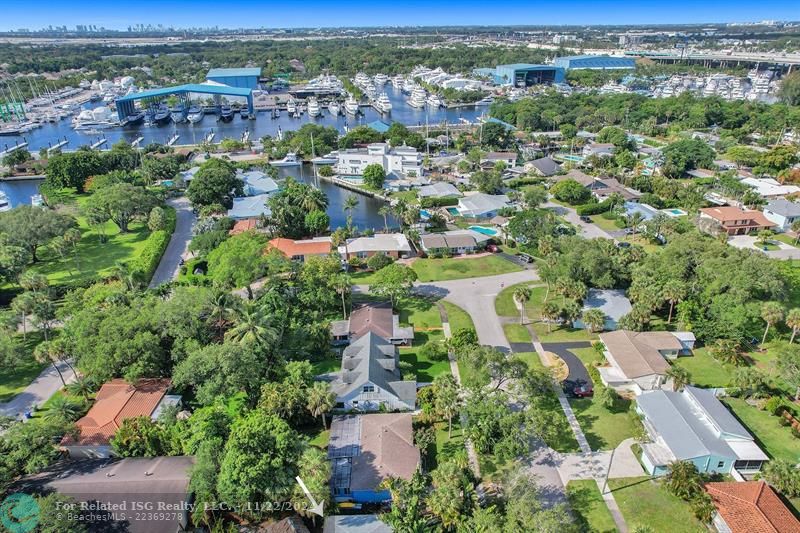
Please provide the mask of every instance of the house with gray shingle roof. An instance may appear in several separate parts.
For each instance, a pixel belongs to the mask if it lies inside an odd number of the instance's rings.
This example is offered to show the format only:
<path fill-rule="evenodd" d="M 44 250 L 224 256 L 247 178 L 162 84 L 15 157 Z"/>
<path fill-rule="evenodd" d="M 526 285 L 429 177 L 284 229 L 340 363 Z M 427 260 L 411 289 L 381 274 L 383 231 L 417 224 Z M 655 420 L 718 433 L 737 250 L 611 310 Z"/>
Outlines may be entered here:
<path fill-rule="evenodd" d="M 784 199 L 781 198 L 770 201 L 763 209 L 763 213 L 766 218 L 776 224 L 776 228 L 780 231 L 788 231 L 796 220 L 800 220 L 800 204 Z"/>
<path fill-rule="evenodd" d="M 454 198 L 463 196 L 461 192 L 451 183 L 440 181 L 438 181 L 421 187 L 418 192 L 419 198 L 445 198 L 452 197 Z"/>
<path fill-rule="evenodd" d="M 538 159 L 532 160 L 525 164 L 526 168 L 530 167 L 533 172 L 540 176 L 547 177 L 553 176 L 561 171 L 561 167 L 555 160 L 548 156 Z"/>
<path fill-rule="evenodd" d="M 496 216 L 501 209 L 509 206 L 510 199 L 505 195 L 495 195 L 480 193 L 476 193 L 460 198 L 457 210 L 461 216 L 480 218 L 482 217 L 489 218 Z"/>

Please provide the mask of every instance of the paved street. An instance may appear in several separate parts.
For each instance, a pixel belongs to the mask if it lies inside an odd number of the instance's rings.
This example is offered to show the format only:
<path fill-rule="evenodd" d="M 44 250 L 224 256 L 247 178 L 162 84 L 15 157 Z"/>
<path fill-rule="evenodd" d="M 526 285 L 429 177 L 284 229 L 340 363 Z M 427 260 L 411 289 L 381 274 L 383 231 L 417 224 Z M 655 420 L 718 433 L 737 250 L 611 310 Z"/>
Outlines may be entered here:
<path fill-rule="evenodd" d="M 800 259 L 800 248 L 796 248 L 788 244 L 778 241 L 772 241 L 780 248 L 776 250 L 765 251 L 758 243 L 758 238 L 753 235 L 738 235 L 729 237 L 728 244 L 737 248 L 756 250 L 773 259 Z"/>
<path fill-rule="evenodd" d="M 176 278 L 180 267 L 180 261 L 187 248 L 192 236 L 191 231 L 196 218 L 192 210 L 190 203 L 186 197 L 179 197 L 166 202 L 176 210 L 176 227 L 174 232 L 149 285 L 151 289 Z"/>
<path fill-rule="evenodd" d="M 612 235 L 594 224 L 588 223 L 581 221 L 575 209 L 567 207 L 549 201 L 542 206 L 553 210 L 559 215 L 572 224 L 579 228 L 579 234 L 585 238 L 596 238 L 615 239 Z"/>
<path fill-rule="evenodd" d="M 9 402 L 5 403 L 0 403 L 0 416 L 6 416 L 18 418 L 25 413 L 31 411 L 36 406 L 40 406 L 64 386 L 57 371 L 49 364 L 35 380 Z M 75 380 L 71 369 L 64 363 L 60 363 L 59 368 L 67 384 Z"/>

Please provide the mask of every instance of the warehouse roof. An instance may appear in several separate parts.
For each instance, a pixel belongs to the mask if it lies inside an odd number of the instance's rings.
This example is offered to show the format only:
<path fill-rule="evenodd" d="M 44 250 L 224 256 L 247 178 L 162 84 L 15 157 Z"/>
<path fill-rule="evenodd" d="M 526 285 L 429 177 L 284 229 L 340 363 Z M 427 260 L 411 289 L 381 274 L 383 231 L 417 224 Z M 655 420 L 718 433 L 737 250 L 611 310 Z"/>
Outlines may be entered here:
<path fill-rule="evenodd" d="M 214 68 L 209 70 L 206 78 L 217 77 L 225 77 L 248 76 L 252 76 L 261 77 L 261 68 Z"/>

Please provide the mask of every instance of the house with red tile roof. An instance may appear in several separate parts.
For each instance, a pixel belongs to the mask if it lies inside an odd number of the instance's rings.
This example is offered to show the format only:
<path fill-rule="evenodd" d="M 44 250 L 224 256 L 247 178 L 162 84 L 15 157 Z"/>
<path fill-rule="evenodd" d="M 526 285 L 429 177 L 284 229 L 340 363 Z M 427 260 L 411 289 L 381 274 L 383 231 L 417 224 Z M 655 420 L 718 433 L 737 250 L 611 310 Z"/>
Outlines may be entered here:
<path fill-rule="evenodd" d="M 269 241 L 269 248 L 278 250 L 290 259 L 301 262 L 305 262 L 307 258 L 315 256 L 324 257 L 331 255 L 332 242 L 330 237 L 317 237 L 317 238 L 302 240 L 295 240 L 284 238 L 276 238 Z"/>
<path fill-rule="evenodd" d="M 800 522 L 787 507 L 771 487 L 763 481 L 750 481 L 746 482 L 716 482 L 706 483 L 705 487 L 716 509 L 712 524 L 721 533 L 800 533 Z"/>
<path fill-rule="evenodd" d="M 144 416 L 156 419 L 165 405 L 176 405 L 180 403 L 180 396 L 166 395 L 172 383 L 170 379 L 143 379 L 131 384 L 122 379 L 114 379 L 102 385 L 95 398 L 95 402 L 87 414 L 76 422 L 78 431 L 77 435 L 68 434 L 61 440 L 61 446 L 72 458 L 103 458 L 112 456 L 110 440 L 126 419 Z"/>
<path fill-rule="evenodd" d="M 721 230 L 725 232 L 729 235 L 745 235 L 765 229 L 772 229 L 777 225 L 770 220 L 760 211 L 745 209 L 733 206 L 720 206 L 700 209 L 700 218 L 711 219 L 715 221 L 720 226 Z"/>
<path fill-rule="evenodd" d="M 258 218 L 247 218 L 236 221 L 233 227 L 229 232 L 230 236 L 236 235 L 250 231 L 256 231 L 258 227 Z"/>

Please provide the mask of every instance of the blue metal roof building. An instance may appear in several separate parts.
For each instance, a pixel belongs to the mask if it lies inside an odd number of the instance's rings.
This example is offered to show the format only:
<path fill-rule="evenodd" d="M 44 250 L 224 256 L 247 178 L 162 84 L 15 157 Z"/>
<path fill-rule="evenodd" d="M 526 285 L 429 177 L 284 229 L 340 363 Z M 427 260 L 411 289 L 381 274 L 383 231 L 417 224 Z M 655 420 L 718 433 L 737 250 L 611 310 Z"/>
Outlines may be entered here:
<path fill-rule="evenodd" d="M 390 125 L 380 120 L 376 120 L 366 125 L 370 128 L 380 133 L 385 133 L 390 129 Z"/>
<path fill-rule="evenodd" d="M 501 85 L 511 85 L 519 87 L 525 87 L 538 84 L 560 83 L 564 81 L 564 69 L 557 66 L 534 64 L 508 64 L 496 66 L 493 73 L 490 69 L 475 69 L 473 73 L 480 76 L 484 76 L 489 75 L 493 77 L 495 83 Z"/>
<path fill-rule="evenodd" d="M 258 88 L 258 82 L 261 75 L 261 68 L 213 68 L 207 73 L 206 80 L 224 84 L 232 87 L 236 87 L 254 89 Z"/>
<path fill-rule="evenodd" d="M 631 69 L 635 69 L 635 58 L 631 57 L 614 57 L 606 55 L 597 56 L 587 55 L 573 56 L 559 57 L 554 60 L 554 65 L 567 70 L 590 69 L 596 70 Z"/>
<path fill-rule="evenodd" d="M 183 101 L 184 105 L 188 105 L 189 93 L 213 95 L 219 106 L 219 97 L 226 96 L 242 97 L 246 99 L 249 113 L 254 113 L 252 89 L 244 88 L 206 84 L 187 84 L 156 89 L 129 94 L 116 100 L 116 107 L 118 116 L 121 121 L 135 112 L 135 100 L 152 99 L 159 100 L 171 95 L 177 95 Z"/>

